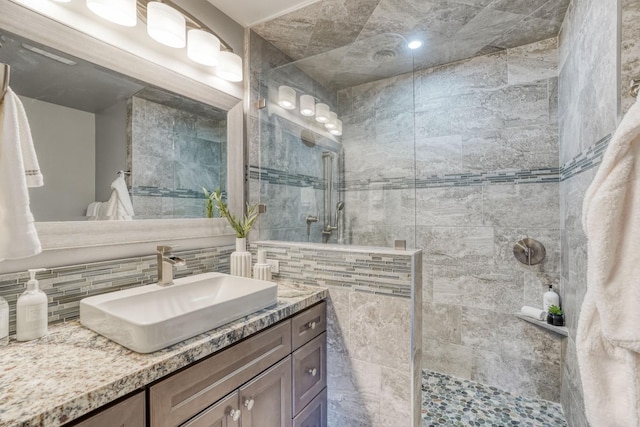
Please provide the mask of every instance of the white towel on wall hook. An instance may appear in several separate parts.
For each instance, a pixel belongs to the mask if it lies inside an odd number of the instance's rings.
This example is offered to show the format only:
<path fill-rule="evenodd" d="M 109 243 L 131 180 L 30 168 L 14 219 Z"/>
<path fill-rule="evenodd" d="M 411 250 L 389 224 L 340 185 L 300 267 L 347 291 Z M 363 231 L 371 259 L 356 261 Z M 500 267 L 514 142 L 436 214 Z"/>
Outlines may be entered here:
<path fill-rule="evenodd" d="M 28 121 L 23 105 L 15 93 L 9 87 L 0 106 L 0 260 L 24 258 L 35 255 L 42 251 L 30 206 L 28 187 L 39 187 L 43 185 L 43 181 L 35 151 Z"/>
<path fill-rule="evenodd" d="M 637 100 L 622 120 L 611 141 L 593 181 L 586 194 L 583 206 L 583 227 L 588 239 L 588 265 L 587 274 L 588 286 L 579 319 L 576 343 L 584 394 L 587 417 L 592 427 L 640 427 L 640 104 Z"/>

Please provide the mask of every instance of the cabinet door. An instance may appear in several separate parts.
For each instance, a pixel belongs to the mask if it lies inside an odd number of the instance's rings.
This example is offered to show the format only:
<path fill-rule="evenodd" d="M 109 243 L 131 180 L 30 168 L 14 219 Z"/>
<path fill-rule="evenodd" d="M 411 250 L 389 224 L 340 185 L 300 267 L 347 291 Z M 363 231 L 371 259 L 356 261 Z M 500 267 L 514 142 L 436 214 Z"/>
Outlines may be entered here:
<path fill-rule="evenodd" d="M 104 410 L 89 418 L 75 425 L 77 427 L 146 427 L 146 422 L 145 393 L 142 391 L 135 395 L 109 408 Z"/>
<path fill-rule="evenodd" d="M 293 427 L 327 427 L 327 393 L 326 388 L 308 404 L 308 406 L 301 411 L 293 420 Z"/>
<path fill-rule="evenodd" d="M 291 353 L 291 335 L 290 322 L 286 321 L 235 345 L 209 358 L 195 364 L 178 373 L 171 376 L 150 387 L 150 427 L 174 427 L 183 423 L 236 389 Z"/>
<path fill-rule="evenodd" d="M 292 357 L 293 375 L 293 414 L 294 416 L 314 399 L 314 398 L 322 389 L 326 387 L 327 378 L 326 369 L 326 333 L 321 334 L 294 352 Z"/>
<path fill-rule="evenodd" d="M 322 333 L 326 330 L 326 303 L 324 301 L 292 318 L 292 345 L 294 351 Z"/>
<path fill-rule="evenodd" d="M 291 427 L 291 358 L 288 357 L 244 386 L 240 390 L 242 417 L 242 427 Z"/>
<path fill-rule="evenodd" d="M 241 413 L 239 410 L 239 397 L 238 392 L 235 392 L 224 398 L 219 402 L 207 409 L 202 413 L 186 423 L 181 427 L 231 427 L 240 426 L 240 419 Z"/>

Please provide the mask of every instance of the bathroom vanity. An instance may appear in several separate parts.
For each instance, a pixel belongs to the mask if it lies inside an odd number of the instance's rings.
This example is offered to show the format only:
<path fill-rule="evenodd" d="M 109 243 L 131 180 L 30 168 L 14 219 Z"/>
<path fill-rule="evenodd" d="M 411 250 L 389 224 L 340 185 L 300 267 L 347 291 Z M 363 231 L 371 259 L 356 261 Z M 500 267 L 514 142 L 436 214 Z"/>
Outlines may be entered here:
<path fill-rule="evenodd" d="M 12 343 L 0 356 L 6 379 L 13 386 L 9 389 L 0 389 L 4 412 L 0 414 L 0 426 L 31 425 L 52 426 L 63 425 L 88 427 L 117 426 L 133 427 L 198 426 L 326 426 L 326 315 L 325 290 L 318 288 L 279 285 L 279 302 L 275 308 L 260 311 L 244 318 L 157 352 L 145 355 L 132 352 L 74 323 L 54 327 L 48 337 L 29 343 Z"/>

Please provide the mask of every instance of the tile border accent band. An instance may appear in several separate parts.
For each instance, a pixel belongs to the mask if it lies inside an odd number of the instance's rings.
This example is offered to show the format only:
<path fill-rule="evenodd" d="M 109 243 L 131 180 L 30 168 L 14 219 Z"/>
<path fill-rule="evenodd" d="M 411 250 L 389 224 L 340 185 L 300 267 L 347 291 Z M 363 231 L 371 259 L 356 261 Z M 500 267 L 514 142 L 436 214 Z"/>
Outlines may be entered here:
<path fill-rule="evenodd" d="M 339 183 L 339 191 L 392 190 L 477 186 L 513 184 L 513 185 L 551 183 L 557 183 L 563 181 L 599 165 L 612 136 L 611 134 L 606 136 L 572 159 L 561 167 L 556 167 L 480 172 L 468 172 L 453 174 L 433 175 L 415 179 L 407 177 L 387 178 L 376 180 L 367 179 L 343 181 Z M 301 174 L 293 174 L 270 168 L 262 168 L 255 166 L 250 166 L 249 179 L 266 181 L 271 184 L 286 185 L 296 187 L 312 187 L 316 189 L 323 189 L 323 179 Z"/>

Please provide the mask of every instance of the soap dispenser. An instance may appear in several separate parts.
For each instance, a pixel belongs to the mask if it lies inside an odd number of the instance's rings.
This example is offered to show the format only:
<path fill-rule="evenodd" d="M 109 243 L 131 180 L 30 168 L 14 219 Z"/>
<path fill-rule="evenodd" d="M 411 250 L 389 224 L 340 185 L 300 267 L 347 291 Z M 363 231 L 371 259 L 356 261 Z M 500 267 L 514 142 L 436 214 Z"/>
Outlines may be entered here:
<path fill-rule="evenodd" d="M 48 318 L 47 313 L 48 299 L 45 293 L 39 289 L 39 284 L 35 277 L 38 272 L 46 270 L 44 269 L 29 269 L 30 279 L 27 284 L 27 289 L 19 298 L 17 302 L 16 315 L 16 337 L 17 341 L 27 341 L 39 338 L 47 334 L 47 330 Z"/>
<path fill-rule="evenodd" d="M 258 250 L 258 262 L 254 265 L 253 274 L 253 278 L 259 280 L 272 281 L 271 266 L 267 262 L 267 250 Z"/>
<path fill-rule="evenodd" d="M 543 310 L 548 313 L 548 310 L 551 305 L 560 306 L 559 299 L 559 295 L 553 290 L 553 286 L 549 284 L 548 291 L 543 294 Z"/>

